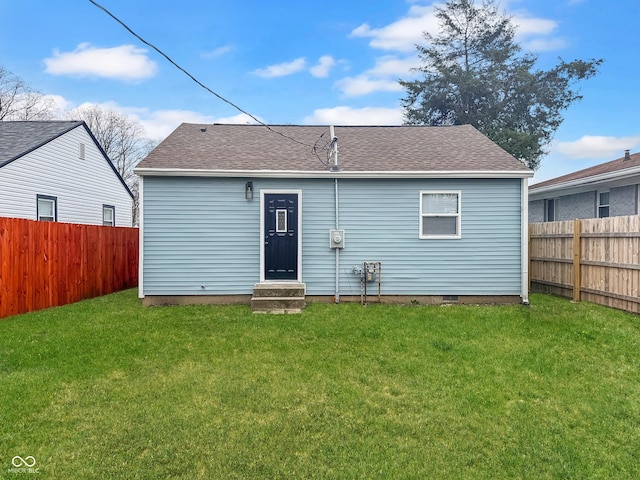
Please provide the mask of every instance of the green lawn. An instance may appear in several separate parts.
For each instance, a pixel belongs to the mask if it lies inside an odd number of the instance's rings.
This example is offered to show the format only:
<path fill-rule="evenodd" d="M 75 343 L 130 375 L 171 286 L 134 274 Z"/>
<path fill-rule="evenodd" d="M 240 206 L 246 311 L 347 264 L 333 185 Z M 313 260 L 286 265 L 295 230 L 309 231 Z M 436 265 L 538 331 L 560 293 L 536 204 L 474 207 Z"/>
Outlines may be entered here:
<path fill-rule="evenodd" d="M 58 308 L 0 320 L 0 478 L 113 479 L 209 478 L 446 479 L 585 479 L 640 478 L 640 318 L 588 303 L 576 304 L 551 296 L 533 295 L 530 307 L 334 305 L 312 304 L 299 316 L 252 315 L 248 307 L 141 307 L 133 290 Z M 38 476 L 32 476 L 11 465 L 15 456 L 35 458 Z"/>

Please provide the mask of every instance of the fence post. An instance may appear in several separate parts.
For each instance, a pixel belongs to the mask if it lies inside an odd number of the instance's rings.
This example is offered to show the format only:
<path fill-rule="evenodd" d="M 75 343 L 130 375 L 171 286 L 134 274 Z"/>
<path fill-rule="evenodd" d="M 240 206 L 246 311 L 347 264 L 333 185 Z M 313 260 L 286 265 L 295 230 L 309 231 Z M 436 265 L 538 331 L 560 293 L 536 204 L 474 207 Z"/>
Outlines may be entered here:
<path fill-rule="evenodd" d="M 581 287 L 581 219 L 574 219 L 573 246 L 573 301 L 578 303 L 581 299 L 580 291 Z"/>

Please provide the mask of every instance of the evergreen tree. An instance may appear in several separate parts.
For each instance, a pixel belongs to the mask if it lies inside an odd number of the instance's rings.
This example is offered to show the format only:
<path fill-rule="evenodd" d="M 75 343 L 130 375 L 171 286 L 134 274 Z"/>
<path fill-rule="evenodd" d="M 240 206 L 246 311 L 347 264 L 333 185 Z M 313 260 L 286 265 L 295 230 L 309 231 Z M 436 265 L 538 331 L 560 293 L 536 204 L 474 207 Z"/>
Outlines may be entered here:
<path fill-rule="evenodd" d="M 533 169 L 537 168 L 554 133 L 563 121 L 562 112 L 582 97 L 575 88 L 576 82 L 594 76 L 602 60 L 575 60 L 568 63 L 561 60 L 559 64 L 547 71 L 536 69 L 537 56 L 531 53 L 523 53 L 521 46 L 514 41 L 515 28 L 508 16 L 500 13 L 494 0 L 485 1 L 481 6 L 476 6 L 474 0 L 449 0 L 443 7 L 435 9 L 441 30 L 437 36 L 425 32 L 426 46 L 417 46 L 423 65 L 418 69 L 423 75 L 421 79 L 413 81 L 400 81 L 408 94 L 403 100 L 406 124 L 442 125 L 471 124 L 507 151 Z"/>

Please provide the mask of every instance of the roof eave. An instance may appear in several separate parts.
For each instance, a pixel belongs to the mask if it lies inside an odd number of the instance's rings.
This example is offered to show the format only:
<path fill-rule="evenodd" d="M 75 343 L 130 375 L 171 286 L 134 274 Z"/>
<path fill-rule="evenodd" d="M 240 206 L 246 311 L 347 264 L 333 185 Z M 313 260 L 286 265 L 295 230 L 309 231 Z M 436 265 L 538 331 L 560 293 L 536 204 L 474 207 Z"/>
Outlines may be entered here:
<path fill-rule="evenodd" d="M 143 168 L 134 169 L 136 174 L 142 176 L 169 176 L 192 177 L 241 177 L 264 178 L 386 178 L 528 178 L 533 176 L 533 171 L 528 170 L 508 171 L 485 171 L 481 170 L 459 171 L 329 171 L 267 170 L 214 170 L 167 168 Z"/>
<path fill-rule="evenodd" d="M 624 169 L 572 180 L 553 184 L 537 188 L 535 184 L 529 187 L 529 200 L 537 200 L 542 198 L 546 198 L 546 194 L 568 190 L 572 189 L 577 191 L 580 189 L 589 189 L 589 187 L 596 187 L 604 183 L 613 181 L 636 175 L 640 175 L 640 166 L 629 168 Z"/>

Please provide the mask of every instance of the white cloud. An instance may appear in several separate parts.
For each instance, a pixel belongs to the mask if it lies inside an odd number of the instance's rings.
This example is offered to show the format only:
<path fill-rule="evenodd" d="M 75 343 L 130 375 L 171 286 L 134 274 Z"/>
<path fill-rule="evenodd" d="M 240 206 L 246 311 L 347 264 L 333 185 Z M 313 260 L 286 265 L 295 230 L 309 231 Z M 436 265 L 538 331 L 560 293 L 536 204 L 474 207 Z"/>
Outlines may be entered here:
<path fill-rule="evenodd" d="M 556 142 L 551 149 L 572 159 L 591 159 L 612 160 L 621 157 L 626 149 L 635 149 L 640 147 L 640 136 L 619 137 L 605 136 L 590 136 L 586 135 L 573 142 Z"/>
<path fill-rule="evenodd" d="M 266 67 L 262 69 L 256 69 L 251 73 L 264 78 L 272 78 L 286 76 L 296 73 L 305 69 L 306 67 L 306 58 L 299 58 L 295 60 Z"/>
<path fill-rule="evenodd" d="M 87 102 L 77 106 L 69 105 L 71 104 L 62 98 L 64 104 L 69 108 L 84 108 L 93 105 L 97 105 L 106 110 L 113 110 L 122 114 L 135 121 L 139 122 L 144 127 L 146 137 L 157 141 L 161 141 L 177 128 L 182 123 L 211 124 L 215 123 L 240 124 L 255 124 L 256 122 L 247 115 L 240 113 L 237 115 L 225 117 L 217 117 L 190 110 L 153 110 L 146 108 L 132 107 L 122 106 L 114 102 L 94 103 Z M 264 121 L 259 116 L 259 121 Z"/>
<path fill-rule="evenodd" d="M 561 50 L 567 47 L 567 43 L 564 39 L 560 38 L 552 38 L 546 39 L 538 38 L 523 42 L 524 49 L 530 51 L 535 52 L 554 51 Z"/>
<path fill-rule="evenodd" d="M 405 77 L 411 74 L 411 70 L 420 66 L 421 62 L 418 56 L 413 56 L 404 58 L 400 58 L 396 56 L 384 56 L 376 59 L 375 67 L 365 72 L 370 75 L 381 76 Z"/>
<path fill-rule="evenodd" d="M 151 138 L 156 139 L 164 139 L 182 123 L 194 123 L 211 124 L 215 123 L 236 124 L 255 124 L 256 122 L 247 115 L 240 113 L 237 115 L 225 117 L 216 117 L 189 110 L 158 110 L 134 109 L 122 108 L 123 112 L 127 113 L 141 122 L 145 129 L 146 134 Z"/>
<path fill-rule="evenodd" d="M 45 96 L 45 98 L 50 100 L 54 106 L 54 107 L 59 113 L 72 107 L 72 103 L 63 97 L 63 96 L 50 94 Z"/>
<path fill-rule="evenodd" d="M 554 36 L 559 24 L 554 20 L 532 17 L 526 13 L 518 12 L 512 17 L 512 21 L 516 28 L 516 33 L 515 40 L 523 46 L 525 50 L 537 52 L 562 50 L 567 47 L 567 43 L 565 39 Z"/>
<path fill-rule="evenodd" d="M 349 97 L 361 96 L 377 92 L 398 92 L 404 89 L 399 83 L 397 79 L 401 78 L 406 79 L 412 76 L 411 69 L 419 66 L 419 61 L 418 57 L 414 57 L 400 58 L 396 56 L 385 56 L 377 59 L 373 68 L 353 77 L 346 77 L 336 82 L 335 86 L 341 90 L 343 94 Z"/>
<path fill-rule="evenodd" d="M 336 82 L 335 84 L 343 93 L 345 95 L 349 97 L 361 96 L 383 91 L 388 92 L 393 92 L 402 91 L 403 87 L 399 84 L 397 80 L 377 78 L 372 77 L 365 73 L 355 77 L 346 77 Z"/>
<path fill-rule="evenodd" d="M 127 113 L 136 119 L 144 126 L 146 134 L 153 139 L 164 139 L 182 123 L 215 123 L 215 119 L 211 117 L 198 112 L 187 110 L 161 110 L 131 109 L 122 107 L 122 111 Z"/>
<path fill-rule="evenodd" d="M 442 5 L 435 3 L 430 6 L 413 5 L 405 17 L 380 28 L 373 28 L 367 23 L 362 24 L 351 32 L 351 37 L 371 38 L 369 45 L 373 48 L 403 52 L 415 51 L 417 44 L 424 44 L 424 33 L 437 34 L 439 30 L 438 21 L 435 15 L 435 8 Z M 558 50 L 566 47 L 566 41 L 552 36 L 559 26 L 556 21 L 549 19 L 534 17 L 523 11 L 517 11 L 513 13 L 512 21 L 516 28 L 516 40 L 522 43 L 527 50 L 542 51 Z"/>
<path fill-rule="evenodd" d="M 220 117 L 216 118 L 214 123 L 229 124 L 259 124 L 252 117 L 248 115 L 243 113 L 238 114 L 233 116 L 225 117 Z M 263 123 L 266 123 L 264 119 L 259 116 L 255 117 Z"/>
<path fill-rule="evenodd" d="M 368 107 L 358 109 L 346 106 L 340 106 L 332 108 L 316 109 L 312 115 L 305 117 L 304 124 L 312 125 L 315 124 L 325 125 L 329 124 L 338 125 L 401 125 L 403 122 L 403 110 L 399 108 L 380 108 Z"/>
<path fill-rule="evenodd" d="M 438 29 L 438 23 L 434 13 L 434 6 L 423 6 L 415 5 L 410 8 L 407 16 L 382 28 L 371 28 L 369 24 L 362 24 L 351 32 L 352 37 L 367 37 L 371 38 L 369 45 L 374 48 L 386 50 L 405 51 L 414 51 L 416 44 L 423 43 L 423 33 L 427 31 L 432 33 L 436 33 Z"/>
<path fill-rule="evenodd" d="M 228 45 L 226 46 L 220 47 L 208 52 L 201 54 L 201 57 L 208 60 L 223 56 L 233 51 L 237 48 L 233 45 Z"/>
<path fill-rule="evenodd" d="M 53 57 L 45 59 L 46 72 L 55 75 L 74 75 L 84 77 L 100 77 L 128 81 L 137 81 L 153 77 L 157 70 L 157 64 L 148 58 L 145 49 L 141 49 L 131 45 L 125 45 L 108 48 L 96 48 L 87 43 L 81 43 L 73 52 L 61 52 L 54 50 Z"/>
<path fill-rule="evenodd" d="M 326 78 L 329 74 L 332 67 L 336 65 L 336 61 L 331 55 L 325 55 L 319 58 L 319 63 L 315 66 L 309 69 L 312 76 L 319 78 Z"/>
<path fill-rule="evenodd" d="M 531 17 L 521 13 L 513 16 L 512 19 L 513 24 L 517 27 L 516 34 L 517 37 L 524 37 L 534 35 L 548 35 L 552 33 L 556 30 L 558 25 L 556 21 L 545 19 Z"/>

